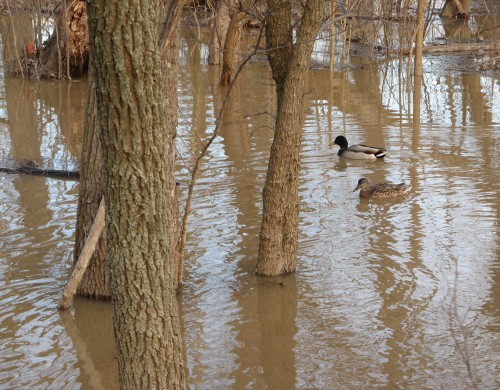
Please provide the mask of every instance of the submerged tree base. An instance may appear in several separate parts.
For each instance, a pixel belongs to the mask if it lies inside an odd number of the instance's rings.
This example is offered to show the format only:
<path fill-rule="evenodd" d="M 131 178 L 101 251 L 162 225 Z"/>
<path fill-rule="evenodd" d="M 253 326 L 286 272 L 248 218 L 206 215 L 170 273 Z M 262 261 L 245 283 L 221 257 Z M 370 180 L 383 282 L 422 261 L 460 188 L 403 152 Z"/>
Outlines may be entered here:
<path fill-rule="evenodd" d="M 18 39 L 15 30 L 13 35 L 15 58 L 11 59 L 12 64 L 9 74 L 29 79 L 64 79 L 79 78 L 86 75 L 88 70 L 89 52 L 86 5 L 84 0 L 69 1 L 66 10 L 62 4 L 52 9 L 39 8 L 31 11 L 34 15 L 38 14 L 33 22 L 36 26 L 28 28 L 32 29 L 30 38 Z M 54 29 L 50 37 L 44 43 L 36 43 L 41 42 L 42 18 L 49 19 L 54 19 Z M 7 12 L 11 25 L 13 25 L 18 15 L 13 12 L 20 8 L 13 9 L 9 8 Z"/>

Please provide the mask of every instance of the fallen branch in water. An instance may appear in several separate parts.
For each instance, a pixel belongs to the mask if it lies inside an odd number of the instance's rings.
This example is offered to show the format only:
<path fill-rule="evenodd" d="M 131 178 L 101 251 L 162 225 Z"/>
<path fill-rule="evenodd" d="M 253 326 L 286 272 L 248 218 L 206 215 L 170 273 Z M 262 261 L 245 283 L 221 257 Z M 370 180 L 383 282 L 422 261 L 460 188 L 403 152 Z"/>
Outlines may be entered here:
<path fill-rule="evenodd" d="M 438 45 L 430 45 L 424 46 L 423 51 L 424 54 L 437 54 L 441 53 L 464 52 L 473 52 L 482 50 L 485 51 L 500 50 L 500 41 L 496 41 L 492 42 L 468 43 L 458 43 Z M 407 55 L 411 52 L 409 48 L 402 49 L 390 49 L 389 52 L 391 54 L 400 54 Z"/>
<path fill-rule="evenodd" d="M 79 171 L 73 171 L 50 169 L 45 169 L 37 167 L 27 166 L 22 166 L 17 168 L 10 168 L 0 167 L 0 172 L 10 173 L 15 174 L 25 174 L 30 175 L 43 176 L 52 178 L 69 179 L 79 179 L 80 175 Z"/>
<path fill-rule="evenodd" d="M 89 264 L 97 243 L 104 228 L 105 222 L 105 205 L 104 198 L 102 198 L 94 220 L 83 248 L 64 290 L 63 295 L 58 306 L 58 310 L 65 310 L 71 308 L 73 302 L 74 296 L 86 270 Z"/>

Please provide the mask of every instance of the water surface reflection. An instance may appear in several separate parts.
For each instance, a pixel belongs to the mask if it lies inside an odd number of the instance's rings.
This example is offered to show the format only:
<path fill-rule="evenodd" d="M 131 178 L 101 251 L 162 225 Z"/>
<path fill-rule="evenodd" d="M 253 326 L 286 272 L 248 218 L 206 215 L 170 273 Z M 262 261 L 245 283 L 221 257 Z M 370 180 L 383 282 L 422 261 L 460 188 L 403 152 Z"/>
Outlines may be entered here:
<path fill-rule="evenodd" d="M 424 74 L 419 123 L 413 122 L 413 94 L 393 63 L 387 69 L 375 64 L 332 75 L 320 69 L 312 72 L 308 83 L 302 152 L 300 254 L 298 274 L 280 278 L 259 279 L 253 274 L 258 244 L 262 188 L 272 134 L 272 117 L 275 101 L 268 65 L 259 62 L 250 64 L 239 81 L 224 114 L 220 134 L 203 165 L 196 188 L 187 255 L 186 276 L 180 300 L 191 388 L 463 388 L 469 379 L 450 330 L 450 321 L 457 325 L 449 306 L 456 292 L 459 312 L 465 319 L 474 378 L 484 388 L 497 388 L 499 264 L 499 188 L 500 90 L 498 80 L 487 76 L 428 73 Z M 0 388 L 38 387 L 104 389 L 117 388 L 110 304 L 78 299 L 71 313 L 58 313 L 55 309 L 70 266 L 78 184 L 73 182 L 0 174 L 0 311 L 1 325 Z M 50 84 L 22 83 L 11 94 L 9 85 L 20 82 L 4 79 L 0 133 L 2 156 L 37 159 L 50 164 L 70 165 L 78 155 L 78 120 L 71 116 L 75 107 L 45 98 Z M 225 89 L 217 87 L 217 69 L 203 63 L 202 48 L 184 41 L 181 55 L 179 148 L 179 181 L 185 181 L 189 165 L 201 147 L 199 140 L 212 132 Z M 384 161 L 365 163 L 340 160 L 328 145 L 339 134 L 345 134 L 350 141 L 384 145 L 390 152 Z M 374 181 L 406 181 L 413 189 L 405 199 L 377 202 L 360 200 L 352 190 L 361 176 Z M 78 98 L 73 87 L 69 88 L 72 103 L 84 101 L 84 88 Z M 20 87 L 25 97 L 32 91 L 34 99 L 19 99 Z"/>

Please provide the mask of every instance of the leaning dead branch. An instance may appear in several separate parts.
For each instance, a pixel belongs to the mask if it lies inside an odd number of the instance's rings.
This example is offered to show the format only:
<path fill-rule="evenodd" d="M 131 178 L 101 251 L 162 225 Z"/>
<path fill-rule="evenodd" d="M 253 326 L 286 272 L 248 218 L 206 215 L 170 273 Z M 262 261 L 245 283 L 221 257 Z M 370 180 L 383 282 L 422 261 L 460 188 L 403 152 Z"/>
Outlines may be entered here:
<path fill-rule="evenodd" d="M 79 258 L 75 265 L 72 273 L 68 281 L 57 309 L 64 310 L 71 308 L 75 294 L 80 283 L 89 264 L 99 239 L 104 229 L 105 221 L 105 203 L 104 198 L 102 198 L 93 223 L 90 230 Z"/>

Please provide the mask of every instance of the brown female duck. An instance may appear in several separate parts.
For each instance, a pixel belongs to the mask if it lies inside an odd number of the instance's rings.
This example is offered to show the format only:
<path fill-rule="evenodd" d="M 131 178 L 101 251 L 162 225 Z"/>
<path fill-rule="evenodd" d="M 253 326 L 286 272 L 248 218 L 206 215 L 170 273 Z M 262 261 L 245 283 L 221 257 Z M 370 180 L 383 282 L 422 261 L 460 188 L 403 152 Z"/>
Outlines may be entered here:
<path fill-rule="evenodd" d="M 382 183 L 371 185 L 370 184 L 367 178 L 360 178 L 357 185 L 353 192 L 360 190 L 360 198 L 391 198 L 401 196 L 405 194 L 409 191 L 409 187 L 408 187 L 403 183 L 398 184 Z"/>

